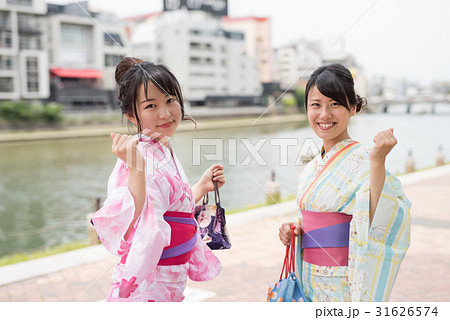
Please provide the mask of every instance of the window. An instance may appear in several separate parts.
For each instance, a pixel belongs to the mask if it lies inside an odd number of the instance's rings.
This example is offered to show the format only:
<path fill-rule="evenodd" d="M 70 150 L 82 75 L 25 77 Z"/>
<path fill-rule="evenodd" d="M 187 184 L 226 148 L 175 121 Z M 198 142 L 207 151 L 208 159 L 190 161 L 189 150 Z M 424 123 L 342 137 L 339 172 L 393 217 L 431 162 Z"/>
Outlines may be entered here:
<path fill-rule="evenodd" d="M 85 27 L 81 26 L 65 24 L 61 24 L 61 43 L 85 45 L 87 40 L 86 33 L 87 31 Z"/>
<path fill-rule="evenodd" d="M 214 73 L 206 72 L 192 72 L 189 74 L 193 77 L 214 77 L 215 74 Z"/>
<path fill-rule="evenodd" d="M 199 57 L 190 57 L 190 63 L 193 64 L 200 64 L 201 60 Z"/>
<path fill-rule="evenodd" d="M 10 31 L 1 31 L 0 29 L 0 48 L 12 48 L 12 32 Z"/>
<path fill-rule="evenodd" d="M 26 49 L 39 50 L 40 48 L 40 41 L 39 37 L 31 36 L 20 36 L 19 39 L 19 49 Z"/>
<path fill-rule="evenodd" d="M 119 34 L 109 33 L 104 33 L 104 44 L 108 46 L 115 46 L 119 45 L 122 46 L 122 42 Z"/>
<path fill-rule="evenodd" d="M 11 25 L 10 14 L 11 13 L 7 12 L 0 11 L 0 29 L 7 30 L 11 30 Z"/>
<path fill-rule="evenodd" d="M 27 75 L 27 88 L 28 92 L 38 92 L 39 90 L 39 81 L 38 62 L 38 58 L 36 57 L 27 57 L 26 59 Z"/>
<path fill-rule="evenodd" d="M 35 16 L 27 14 L 19 14 L 17 15 L 19 31 L 23 30 L 30 31 L 37 31 L 39 27 L 38 27 L 36 18 L 35 17 Z"/>
<path fill-rule="evenodd" d="M 201 48 L 201 44 L 196 42 L 191 42 L 190 44 L 190 48 L 193 49 L 199 49 Z"/>
<path fill-rule="evenodd" d="M 2 93 L 8 92 L 12 92 L 14 91 L 14 87 L 13 78 L 0 78 L 0 92 L 4 92 Z"/>
<path fill-rule="evenodd" d="M 117 65 L 118 65 L 121 60 L 121 59 L 120 55 L 110 54 L 105 54 L 105 67 L 114 67 Z"/>
<path fill-rule="evenodd" d="M 0 55 L 0 70 L 13 70 L 13 58 L 12 56 Z"/>
<path fill-rule="evenodd" d="M 7 3 L 10 4 L 14 4 L 30 6 L 32 5 L 32 0 L 7 0 Z"/>

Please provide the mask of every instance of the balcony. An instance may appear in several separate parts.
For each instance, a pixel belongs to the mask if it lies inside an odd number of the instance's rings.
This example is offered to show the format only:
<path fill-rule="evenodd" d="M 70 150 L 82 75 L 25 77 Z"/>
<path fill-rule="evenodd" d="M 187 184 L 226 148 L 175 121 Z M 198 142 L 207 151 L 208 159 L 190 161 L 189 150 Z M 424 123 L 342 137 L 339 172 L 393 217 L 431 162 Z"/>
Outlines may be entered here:
<path fill-rule="evenodd" d="M 30 24 L 20 24 L 19 22 L 18 29 L 19 34 L 34 35 L 40 35 L 43 33 L 38 26 Z"/>

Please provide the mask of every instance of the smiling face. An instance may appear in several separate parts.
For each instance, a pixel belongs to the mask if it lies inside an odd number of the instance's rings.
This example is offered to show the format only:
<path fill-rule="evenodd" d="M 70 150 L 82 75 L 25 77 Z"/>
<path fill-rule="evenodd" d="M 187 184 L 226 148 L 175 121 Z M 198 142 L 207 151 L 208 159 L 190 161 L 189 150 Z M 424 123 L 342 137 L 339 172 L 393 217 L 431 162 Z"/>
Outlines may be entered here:
<path fill-rule="evenodd" d="M 337 102 L 321 93 L 315 84 L 311 89 L 308 95 L 307 108 L 308 120 L 311 127 L 318 137 L 322 139 L 325 151 L 326 153 L 333 146 L 344 139 L 350 138 L 347 129 L 350 118 L 356 114 L 356 107 L 351 105 L 351 111 Z"/>
<path fill-rule="evenodd" d="M 173 136 L 181 120 L 182 114 L 181 107 L 175 96 L 159 90 L 153 83 L 149 82 L 147 91 L 146 93 L 144 84 L 140 85 L 137 96 L 136 107 L 142 130 L 147 129 L 151 131 L 151 133 L 156 132 L 161 133 L 159 139 L 165 136 Z M 135 115 L 127 115 L 127 118 L 137 126 L 138 123 Z"/>

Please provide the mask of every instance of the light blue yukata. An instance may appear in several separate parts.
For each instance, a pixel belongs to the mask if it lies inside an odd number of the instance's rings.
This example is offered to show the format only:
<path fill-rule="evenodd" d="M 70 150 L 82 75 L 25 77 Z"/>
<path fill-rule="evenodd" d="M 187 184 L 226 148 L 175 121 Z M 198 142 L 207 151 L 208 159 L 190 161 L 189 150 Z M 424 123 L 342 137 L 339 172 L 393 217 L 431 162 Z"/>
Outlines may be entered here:
<path fill-rule="evenodd" d="M 345 139 L 335 145 L 322 157 L 319 153 L 305 168 L 301 174 L 297 198 L 299 223 L 303 218 L 300 209 L 322 213 L 337 212 L 353 216 L 350 224 L 348 256 L 348 266 L 326 266 L 309 263 L 303 260 L 301 248 L 302 237 L 298 237 L 296 249 L 296 272 L 306 296 L 311 301 L 388 301 L 402 261 L 410 244 L 410 210 L 411 204 L 403 192 L 400 181 L 387 171 L 385 181 L 372 223 L 369 222 L 369 181 L 370 175 L 369 148 L 350 139 Z"/>

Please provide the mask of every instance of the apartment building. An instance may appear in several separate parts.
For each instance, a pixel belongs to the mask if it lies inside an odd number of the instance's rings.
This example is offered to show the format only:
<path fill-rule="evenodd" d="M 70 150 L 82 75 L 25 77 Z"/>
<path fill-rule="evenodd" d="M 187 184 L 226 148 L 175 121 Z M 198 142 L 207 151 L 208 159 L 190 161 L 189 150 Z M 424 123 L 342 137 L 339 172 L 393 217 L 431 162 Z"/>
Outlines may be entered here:
<path fill-rule="evenodd" d="M 185 97 L 188 103 L 193 106 L 207 105 L 250 105 L 255 104 L 261 95 L 262 89 L 259 79 L 257 60 L 248 55 L 245 48 L 245 36 L 243 32 L 223 30 L 221 16 L 227 12 L 222 11 L 218 14 L 205 5 L 197 8 L 189 7 L 189 1 L 186 5 L 168 9 L 159 13 L 128 19 L 128 28 L 133 29 L 130 44 L 133 55 L 159 63 L 163 63 L 169 67 L 179 80 Z"/>
<path fill-rule="evenodd" d="M 49 96 L 48 75 L 48 56 L 46 48 L 45 23 L 44 17 L 47 11 L 46 3 L 42 0 L 0 0 L 0 100 L 14 100 L 25 99 L 36 100 L 45 99 Z"/>
<path fill-rule="evenodd" d="M 49 68 L 51 79 L 51 100 L 60 102 L 68 106 L 103 106 L 112 104 L 116 87 L 114 76 L 115 67 L 120 60 L 120 56 L 128 56 L 127 45 L 127 39 L 124 28 L 115 15 L 108 13 L 100 13 L 89 10 L 87 1 L 63 5 L 49 4 L 46 20 L 48 38 Z"/>
<path fill-rule="evenodd" d="M 257 61 L 259 80 L 262 84 L 268 84 L 273 82 L 274 62 L 271 34 L 271 22 L 269 17 L 256 17 L 252 16 L 248 17 L 240 17 L 232 18 L 227 16 L 222 18 L 222 25 L 225 30 L 243 32 L 245 37 L 245 52 L 248 56 L 256 59 Z"/>
<path fill-rule="evenodd" d="M 323 63 L 321 56 L 321 46 L 320 41 L 309 41 L 302 38 L 287 45 L 279 47 L 275 51 L 275 79 L 280 85 L 280 89 L 285 90 L 289 88 L 295 88 L 297 85 L 305 83 L 315 69 Z"/>

